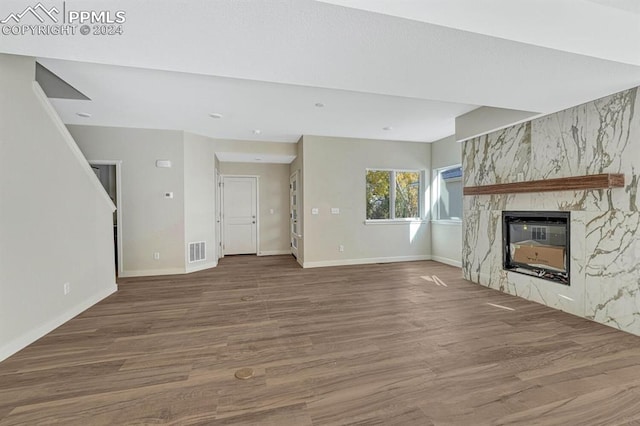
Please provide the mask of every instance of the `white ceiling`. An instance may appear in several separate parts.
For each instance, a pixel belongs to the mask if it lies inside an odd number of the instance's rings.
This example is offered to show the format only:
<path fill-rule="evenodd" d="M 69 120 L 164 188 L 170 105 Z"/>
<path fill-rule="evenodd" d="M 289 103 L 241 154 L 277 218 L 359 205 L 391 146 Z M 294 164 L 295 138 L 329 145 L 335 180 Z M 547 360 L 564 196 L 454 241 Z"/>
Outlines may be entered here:
<path fill-rule="evenodd" d="M 38 56 L 43 64 L 91 98 L 92 102 L 55 100 L 55 105 L 66 123 L 178 129 L 218 138 L 246 139 L 295 142 L 301 134 L 313 134 L 401 140 L 431 141 L 454 133 L 453 120 L 458 115 L 482 105 L 548 113 L 640 84 L 640 18 L 635 0 L 514 0 L 331 1 L 353 7 L 308 0 L 142 0 L 134 2 L 113 0 L 108 3 L 110 10 L 125 9 L 127 16 L 123 36 L 29 37 L 0 37 L 0 52 Z M 105 2 L 66 0 L 66 8 L 105 9 Z M 2 1 L 0 14 L 24 7 L 24 2 Z M 75 112 L 92 112 L 90 119 L 80 119 Z M 207 117 L 212 111 L 224 114 L 222 120 Z M 325 104 L 325 108 L 315 108 L 317 101 Z"/>
<path fill-rule="evenodd" d="M 216 155 L 219 161 L 224 162 L 231 162 L 248 163 L 248 162 L 284 164 L 289 164 L 295 160 L 296 156 L 292 155 L 257 154 L 234 152 L 216 152 Z"/>
<path fill-rule="evenodd" d="M 274 83 L 116 66 L 41 59 L 41 63 L 89 97 L 91 101 L 59 99 L 51 101 L 66 124 L 98 124 L 106 126 L 139 127 L 184 130 L 217 138 L 290 142 L 297 142 L 302 134 L 421 141 L 432 141 L 451 135 L 455 117 L 471 110 L 472 106 L 419 99 Z M 79 117 L 76 112 L 87 112 L 93 116 L 89 119 Z M 220 113 L 224 116 L 219 119 L 210 118 L 209 113 Z M 315 107 L 316 103 L 324 104 L 323 108 Z M 382 129 L 389 126 L 394 129 L 386 131 Z M 261 130 L 259 135 L 254 134 L 253 130 Z"/>

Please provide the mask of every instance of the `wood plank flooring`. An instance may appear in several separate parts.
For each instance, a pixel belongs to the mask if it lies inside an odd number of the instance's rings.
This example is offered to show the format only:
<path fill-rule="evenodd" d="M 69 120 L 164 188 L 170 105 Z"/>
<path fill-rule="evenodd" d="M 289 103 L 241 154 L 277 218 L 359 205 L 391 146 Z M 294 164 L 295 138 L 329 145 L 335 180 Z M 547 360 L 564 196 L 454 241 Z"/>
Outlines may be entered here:
<path fill-rule="evenodd" d="M 605 425 L 640 424 L 640 338 L 613 329 L 464 281 L 459 269 L 434 262 L 416 262 L 313 269 L 302 270 L 290 256 L 260 257 L 233 256 L 222 259 L 218 268 L 188 275 L 120 280 L 120 291 L 0 364 L 0 425 L 60 424 L 65 425 L 186 424 L 217 425 L 469 425 L 510 424 Z M 245 367 L 254 368 L 255 377 L 245 381 L 234 378 L 235 370 Z"/>

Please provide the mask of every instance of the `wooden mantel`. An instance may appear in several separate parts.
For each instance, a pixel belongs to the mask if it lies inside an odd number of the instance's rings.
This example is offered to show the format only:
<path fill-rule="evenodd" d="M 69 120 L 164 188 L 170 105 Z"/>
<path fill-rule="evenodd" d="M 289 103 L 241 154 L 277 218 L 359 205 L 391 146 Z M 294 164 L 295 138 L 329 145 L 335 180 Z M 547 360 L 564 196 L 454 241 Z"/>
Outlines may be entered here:
<path fill-rule="evenodd" d="M 603 189 L 624 187 L 624 174 L 597 174 L 595 175 L 589 175 L 560 178 L 509 183 L 478 186 L 468 186 L 463 188 L 463 195 L 480 195 L 503 194 L 559 191 L 582 190 Z"/>

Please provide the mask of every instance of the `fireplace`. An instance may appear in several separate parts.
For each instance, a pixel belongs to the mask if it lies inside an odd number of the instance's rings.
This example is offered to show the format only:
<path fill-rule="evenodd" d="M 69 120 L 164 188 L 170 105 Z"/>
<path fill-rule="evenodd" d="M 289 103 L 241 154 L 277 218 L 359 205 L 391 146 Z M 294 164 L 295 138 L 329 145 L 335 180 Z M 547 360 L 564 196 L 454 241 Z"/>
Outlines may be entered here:
<path fill-rule="evenodd" d="M 505 270 L 532 276 L 570 286 L 570 212 L 530 211 L 503 211 L 502 215 L 503 227 L 503 266 Z"/>

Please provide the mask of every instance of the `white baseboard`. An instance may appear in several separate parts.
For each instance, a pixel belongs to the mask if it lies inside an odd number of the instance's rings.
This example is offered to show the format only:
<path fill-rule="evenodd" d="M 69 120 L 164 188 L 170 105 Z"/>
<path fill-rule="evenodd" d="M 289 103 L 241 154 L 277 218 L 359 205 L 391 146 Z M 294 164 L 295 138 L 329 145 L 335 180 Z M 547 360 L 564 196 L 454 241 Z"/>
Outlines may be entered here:
<path fill-rule="evenodd" d="M 185 269 L 179 268 L 173 268 L 169 269 L 147 270 L 124 271 L 118 276 L 123 278 L 134 277 L 154 276 L 163 275 L 170 275 L 185 274 Z"/>
<path fill-rule="evenodd" d="M 265 256 L 280 255 L 284 255 L 291 254 L 291 250 L 289 249 L 285 249 L 287 250 L 276 250 L 260 251 L 257 256 Z"/>
<path fill-rule="evenodd" d="M 186 269 L 186 273 L 191 273 L 203 270 L 212 268 L 217 267 L 218 262 L 216 261 L 201 263 L 187 264 Z"/>
<path fill-rule="evenodd" d="M 67 310 L 60 315 L 35 328 L 19 337 L 1 346 L 0 347 L 0 362 L 21 350 L 52 331 L 110 295 L 116 292 L 118 288 L 114 283 L 112 286 Z"/>
<path fill-rule="evenodd" d="M 370 258 L 350 259 L 308 262 L 303 262 L 303 268 L 311 268 L 320 267 L 337 266 L 358 265 L 362 264 L 385 263 L 431 260 L 432 259 L 431 255 L 415 255 L 413 256 L 402 256 L 392 257 Z"/>
<path fill-rule="evenodd" d="M 451 259 L 443 257 L 437 256 L 432 256 L 431 260 L 446 264 L 452 266 L 460 268 L 462 267 L 462 265 L 461 261 Z"/>

